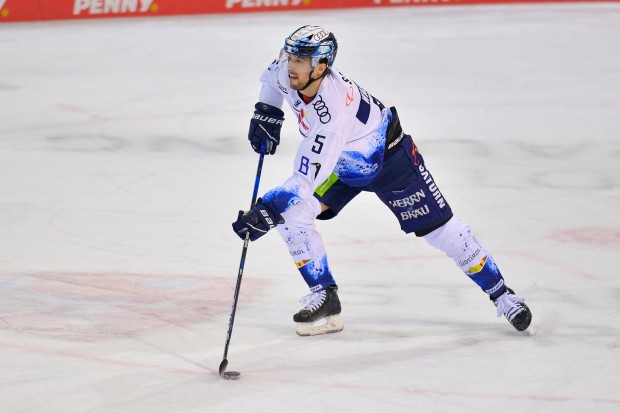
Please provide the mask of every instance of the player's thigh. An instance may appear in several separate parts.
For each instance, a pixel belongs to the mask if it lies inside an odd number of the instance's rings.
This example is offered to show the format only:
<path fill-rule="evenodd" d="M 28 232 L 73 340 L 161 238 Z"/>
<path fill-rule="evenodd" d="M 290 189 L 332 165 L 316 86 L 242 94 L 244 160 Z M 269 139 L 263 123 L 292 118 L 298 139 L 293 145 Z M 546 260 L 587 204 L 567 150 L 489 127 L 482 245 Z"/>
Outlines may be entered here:
<path fill-rule="evenodd" d="M 324 183 L 326 184 L 320 186 L 314 194 L 321 204 L 322 212 L 317 217 L 317 219 L 324 220 L 331 219 L 338 215 L 341 210 L 356 196 L 362 191 L 360 189 L 351 187 L 338 179 L 334 175 Z"/>
<path fill-rule="evenodd" d="M 452 216 L 451 208 L 438 187 L 415 143 L 410 138 L 405 140 L 401 146 L 401 150 L 390 156 L 386 161 L 386 166 L 391 169 L 394 176 L 381 190 L 375 190 L 376 194 L 381 200 L 392 212 L 398 220 L 402 230 L 406 233 L 414 232 L 418 236 L 423 236 L 445 224 Z"/>

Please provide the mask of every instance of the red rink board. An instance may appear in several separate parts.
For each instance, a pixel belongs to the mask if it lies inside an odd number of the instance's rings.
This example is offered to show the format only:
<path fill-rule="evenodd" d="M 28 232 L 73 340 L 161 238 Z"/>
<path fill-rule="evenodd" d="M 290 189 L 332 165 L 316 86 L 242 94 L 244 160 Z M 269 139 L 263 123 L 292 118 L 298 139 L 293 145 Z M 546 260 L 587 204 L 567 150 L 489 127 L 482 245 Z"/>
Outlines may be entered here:
<path fill-rule="evenodd" d="M 200 14 L 254 12 L 261 12 L 291 10 L 316 10 L 320 9 L 425 6 L 476 5 L 485 4 L 550 3 L 573 2 L 589 3 L 612 2 L 619 2 L 620 0 L 480 0 L 0 0 L 0 23 L 7 22 L 76 19 L 126 17 L 135 17 Z"/>

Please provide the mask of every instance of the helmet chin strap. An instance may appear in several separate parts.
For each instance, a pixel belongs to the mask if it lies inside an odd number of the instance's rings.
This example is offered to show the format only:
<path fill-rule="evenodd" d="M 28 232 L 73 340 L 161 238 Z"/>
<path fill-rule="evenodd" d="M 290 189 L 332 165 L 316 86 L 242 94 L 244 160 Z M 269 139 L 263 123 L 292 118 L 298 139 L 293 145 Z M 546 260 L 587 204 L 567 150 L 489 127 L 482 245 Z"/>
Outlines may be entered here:
<path fill-rule="evenodd" d="M 309 78 L 308 82 L 299 90 L 304 90 L 309 87 L 312 83 L 322 78 L 327 74 L 328 70 L 326 69 L 323 73 L 322 75 L 317 78 L 312 78 L 312 74 L 314 70 L 314 67 L 313 69 L 309 74 Z"/>
<path fill-rule="evenodd" d="M 320 78 L 313 79 L 311 76 L 311 72 L 309 78 L 309 79 L 307 83 L 303 86 L 301 90 L 305 90 L 307 88 L 315 81 L 319 79 Z"/>

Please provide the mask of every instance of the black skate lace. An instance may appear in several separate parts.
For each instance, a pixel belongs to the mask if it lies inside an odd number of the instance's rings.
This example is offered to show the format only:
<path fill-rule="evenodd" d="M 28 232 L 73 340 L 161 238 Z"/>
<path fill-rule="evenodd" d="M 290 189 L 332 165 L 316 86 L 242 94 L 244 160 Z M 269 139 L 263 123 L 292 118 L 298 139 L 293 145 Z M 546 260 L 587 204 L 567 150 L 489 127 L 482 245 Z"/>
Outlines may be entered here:
<path fill-rule="evenodd" d="M 497 307 L 497 316 L 500 317 L 504 314 L 508 320 L 512 321 L 516 315 L 520 313 L 524 309 L 520 304 L 525 302 L 523 297 L 513 294 L 507 292 L 503 295 L 497 299 L 496 303 Z"/>
<path fill-rule="evenodd" d="M 325 290 L 309 294 L 301 298 L 300 301 L 306 310 L 314 311 L 320 307 L 324 303 L 326 296 Z"/>

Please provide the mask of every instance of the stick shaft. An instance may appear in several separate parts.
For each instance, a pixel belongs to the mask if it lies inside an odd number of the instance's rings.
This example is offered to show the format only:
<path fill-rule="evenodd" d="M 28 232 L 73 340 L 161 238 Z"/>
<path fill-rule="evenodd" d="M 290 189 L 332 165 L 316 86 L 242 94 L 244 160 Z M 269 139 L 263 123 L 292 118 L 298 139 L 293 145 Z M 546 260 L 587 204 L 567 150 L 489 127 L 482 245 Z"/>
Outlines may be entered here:
<path fill-rule="evenodd" d="M 240 289 L 245 263 L 246 256 L 249 243 L 249 231 L 245 237 L 242 250 L 238 274 L 233 300 L 232 310 L 230 315 L 227 335 L 223 358 L 219 371 L 220 375 L 224 373 L 228 363 L 227 356 L 231 338 L 237 306 Z M 255 181 L 250 209 L 254 206 L 256 202 L 264 158 L 264 154 L 262 152 L 259 158 Z"/>

